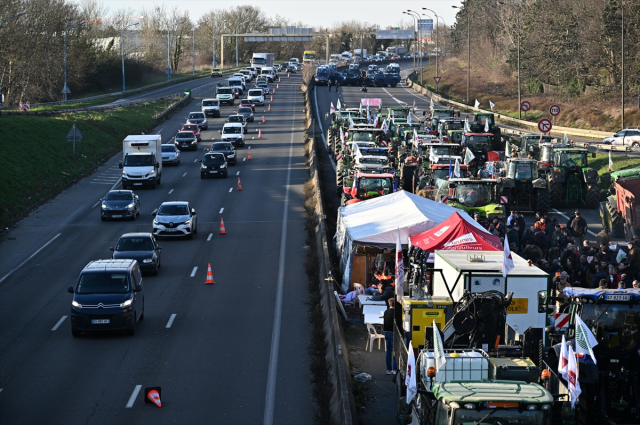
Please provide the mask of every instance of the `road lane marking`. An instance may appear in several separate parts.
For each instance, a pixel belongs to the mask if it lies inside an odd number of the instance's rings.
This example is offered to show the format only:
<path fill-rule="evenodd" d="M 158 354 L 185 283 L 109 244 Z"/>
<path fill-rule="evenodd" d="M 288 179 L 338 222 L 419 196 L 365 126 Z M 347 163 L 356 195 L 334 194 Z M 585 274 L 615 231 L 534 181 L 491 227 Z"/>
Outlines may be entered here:
<path fill-rule="evenodd" d="M 114 184 L 111 188 L 110 190 L 114 190 L 115 187 L 119 184 L 120 184 L 120 183 L 122 179 L 122 177 L 120 177 Z"/>
<path fill-rule="evenodd" d="M 191 273 L 190 277 L 194 277 L 197 271 L 198 267 L 196 265 L 193 269 L 192 273 Z"/>
<path fill-rule="evenodd" d="M 66 316 L 62 316 L 62 317 L 51 330 L 55 332 L 64 321 L 68 316 L 64 315 Z"/>
<path fill-rule="evenodd" d="M 176 315 L 177 314 L 171 314 L 169 321 L 167 323 L 166 327 L 167 329 L 171 328 L 172 325 L 175 319 Z"/>
<path fill-rule="evenodd" d="M 564 218 L 568 220 L 570 220 L 570 218 L 566 215 L 557 210 L 558 209 L 552 208 L 551 210 L 556 213 L 563 217 Z M 588 230 L 588 234 L 589 233 L 595 237 L 597 237 L 597 234 L 590 230 Z"/>
<path fill-rule="evenodd" d="M 0 283 L 1 283 L 8 277 L 38 254 L 41 251 L 48 246 L 52 242 L 62 234 L 60 233 L 59 233 L 55 236 L 44 245 L 41 247 L 29 257 L 17 266 L 0 279 Z"/>
<path fill-rule="evenodd" d="M 142 385 L 136 385 L 127 403 L 126 408 L 132 408 L 135 401 L 141 389 Z"/>
<path fill-rule="evenodd" d="M 285 267 L 287 235 L 288 215 L 288 209 L 291 179 L 291 174 L 293 151 L 296 120 L 292 118 L 291 133 L 289 149 L 289 156 L 285 186 L 284 208 L 282 222 L 282 228 L 280 240 L 280 253 L 276 293 L 276 300 L 269 363 L 264 416 L 263 425 L 273 425 L 276 394 L 276 388 L 281 326 Z M 294 102 L 293 107 L 292 117 L 295 117 L 296 107 Z"/>
<path fill-rule="evenodd" d="M 197 157 L 195 160 L 194 158 L 194 163 L 199 161 L 198 160 Z"/>
<path fill-rule="evenodd" d="M 229 191 L 230 194 L 233 190 L 233 188 L 230 188 Z"/>
<path fill-rule="evenodd" d="M 246 158 L 243 158 L 243 162 L 246 161 Z"/>
<path fill-rule="evenodd" d="M 219 212 L 219 214 L 222 214 L 224 210 L 224 208 L 221 208 Z"/>
<path fill-rule="evenodd" d="M 213 233 L 210 233 L 207 239 L 207 241 L 210 241 L 213 235 Z"/>
<path fill-rule="evenodd" d="M 185 172 L 182 177 L 185 177 L 187 174 L 187 172 Z"/>
<path fill-rule="evenodd" d="M 248 146 L 249 151 L 251 148 L 251 146 Z"/>
<path fill-rule="evenodd" d="M 237 170 L 236 176 L 239 176 L 240 174 L 239 170 L 238 172 Z"/>
<path fill-rule="evenodd" d="M 99 205 L 101 201 L 99 201 L 95 203 L 92 207 L 93 208 L 94 208 L 98 205 Z"/>
<path fill-rule="evenodd" d="M 173 193 L 174 189 L 171 189 L 168 193 L 169 195 Z"/>

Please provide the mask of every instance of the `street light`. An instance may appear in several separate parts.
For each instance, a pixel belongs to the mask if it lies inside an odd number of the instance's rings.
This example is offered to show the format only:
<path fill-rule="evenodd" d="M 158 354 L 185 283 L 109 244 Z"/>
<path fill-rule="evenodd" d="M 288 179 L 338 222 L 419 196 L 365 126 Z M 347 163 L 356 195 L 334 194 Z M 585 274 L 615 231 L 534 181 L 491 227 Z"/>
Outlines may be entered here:
<path fill-rule="evenodd" d="M 68 30 L 76 26 L 81 25 L 86 23 L 88 21 L 83 21 L 78 23 L 77 23 L 68 27 L 65 32 L 64 37 L 64 92 L 64 102 L 68 101 L 67 100 L 67 94 L 68 90 L 67 83 L 67 41 L 66 43 Z"/>
<path fill-rule="evenodd" d="M 626 128 L 625 127 L 624 108 L 625 99 L 624 86 L 624 36 L 624 1 L 621 1 L 621 19 L 622 17 L 621 26 L 621 85 L 621 102 L 622 100 L 621 119 L 622 129 Z"/>
<path fill-rule="evenodd" d="M 192 75 L 195 75 L 195 29 L 199 27 L 200 25 L 201 24 L 197 24 L 197 25 L 193 27 L 192 32 Z"/>
<path fill-rule="evenodd" d="M 468 41 L 467 73 L 467 93 L 466 98 L 467 104 L 470 104 L 470 48 L 470 15 L 468 10 L 466 11 L 467 19 L 467 29 Z M 452 8 L 458 9 L 462 9 L 461 7 L 453 5 Z"/>
<path fill-rule="evenodd" d="M 431 19 L 432 20 L 434 19 L 429 15 L 426 14 L 422 14 L 422 16 L 425 16 Z M 424 43 L 421 43 L 421 52 L 424 48 Z M 424 54 L 420 55 L 423 56 L 423 55 Z M 422 79 L 421 82 L 422 84 Z M 436 21 L 437 23 L 437 20 Z M 436 71 L 437 73 L 437 70 Z"/>
<path fill-rule="evenodd" d="M 168 65 L 167 72 L 168 80 L 170 80 L 171 76 L 170 51 L 170 47 L 171 45 L 170 38 L 170 33 L 172 28 L 180 24 L 184 23 L 184 21 L 182 21 L 174 24 L 168 27 Z"/>
<path fill-rule="evenodd" d="M 416 69 L 416 54 L 417 52 L 415 51 L 417 46 L 417 42 L 416 40 L 416 44 L 414 47 L 414 52 L 413 56 L 414 62 L 414 73 Z M 402 13 L 411 16 L 414 20 L 414 27 L 415 29 L 416 21 L 416 17 L 407 11 L 403 11 Z"/>
<path fill-rule="evenodd" d="M 438 19 L 440 19 L 439 17 L 433 10 L 426 8 L 423 7 L 422 10 L 426 10 L 432 13 L 436 16 L 436 76 L 439 76 L 439 67 L 438 63 L 439 51 L 439 32 L 438 28 L 439 24 Z M 444 24 L 444 19 L 443 22 Z"/>
<path fill-rule="evenodd" d="M 128 27 L 132 26 L 136 26 L 139 25 L 139 22 L 135 22 L 137 23 L 130 24 L 125 27 L 122 32 L 121 39 L 122 62 L 122 67 L 123 87 L 123 92 L 126 91 L 125 82 L 125 74 L 124 53 L 124 33 Z"/>
<path fill-rule="evenodd" d="M 0 21 L 0 28 L 4 22 L 9 19 L 16 17 L 18 17 L 27 13 L 28 12 L 24 11 L 19 13 L 8 17 L 3 19 L 4 20 Z M 2 96 L 2 92 L 0 87 L 0 113 L 1 115 Z"/>
<path fill-rule="evenodd" d="M 416 17 L 416 32 L 417 36 L 416 40 L 416 45 L 419 46 L 417 39 L 421 39 L 420 20 L 420 15 L 417 11 L 407 10 L 408 13 L 414 13 Z M 418 66 L 421 70 L 421 85 L 422 83 L 422 70 L 423 52 L 421 47 L 420 50 L 420 56 Z"/>
<path fill-rule="evenodd" d="M 229 23 L 226 21 L 220 21 L 216 23 L 216 24 L 212 26 L 213 30 L 213 59 L 212 63 L 214 70 L 216 67 L 215 48 L 215 34 L 217 30 L 218 25 L 226 23 Z"/>
<path fill-rule="evenodd" d="M 515 9 L 516 13 L 517 24 L 517 28 L 518 32 L 517 33 L 518 38 L 517 51 L 518 49 L 517 56 L 517 69 L 518 91 L 518 105 L 519 119 L 523 118 L 522 117 L 521 102 L 521 94 L 520 71 L 520 24 L 519 15 L 520 11 L 519 7 L 501 1 L 497 1 L 497 5 L 504 5 L 509 6 Z"/>
<path fill-rule="evenodd" d="M 245 21 L 237 25 L 235 33 L 236 35 L 236 68 L 240 67 L 239 66 L 238 59 L 238 38 L 237 33 L 238 35 L 238 30 L 239 26 L 249 22 L 250 21 Z"/>

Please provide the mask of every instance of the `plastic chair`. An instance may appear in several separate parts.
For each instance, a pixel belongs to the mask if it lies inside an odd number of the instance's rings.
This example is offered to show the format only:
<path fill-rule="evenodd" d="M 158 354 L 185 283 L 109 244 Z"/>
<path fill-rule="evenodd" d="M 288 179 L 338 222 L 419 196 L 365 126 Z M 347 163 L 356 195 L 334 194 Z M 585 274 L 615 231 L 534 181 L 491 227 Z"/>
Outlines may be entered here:
<path fill-rule="evenodd" d="M 359 307 L 360 308 L 362 308 L 362 305 L 359 298 L 357 297 L 360 295 L 365 295 L 364 288 L 362 284 L 358 283 L 353 283 L 354 288 L 356 295 L 355 301 Z"/>
<path fill-rule="evenodd" d="M 384 334 L 378 334 L 374 326 L 370 324 L 366 324 L 368 333 L 368 337 L 366 346 L 364 351 L 369 350 L 371 353 L 373 348 L 373 344 L 377 338 L 378 342 L 378 348 L 380 351 L 380 340 L 383 340 L 385 344 L 385 352 L 386 350 L 386 342 Z"/>

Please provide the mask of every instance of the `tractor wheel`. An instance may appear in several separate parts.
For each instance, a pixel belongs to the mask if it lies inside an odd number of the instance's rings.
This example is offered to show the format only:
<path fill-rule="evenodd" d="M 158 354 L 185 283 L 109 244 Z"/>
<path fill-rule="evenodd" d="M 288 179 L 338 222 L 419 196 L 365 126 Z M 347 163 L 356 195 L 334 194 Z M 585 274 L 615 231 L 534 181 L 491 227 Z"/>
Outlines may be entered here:
<path fill-rule="evenodd" d="M 331 149 L 333 142 L 333 138 L 331 129 L 328 129 L 327 132 L 327 146 L 329 151 L 331 151 Z"/>
<path fill-rule="evenodd" d="M 608 215 L 608 225 L 610 233 L 610 238 L 621 238 L 624 234 L 624 221 L 622 217 L 619 213 L 617 209 L 617 204 L 616 200 L 613 196 L 607 197 L 606 208 Z"/>
<path fill-rule="evenodd" d="M 338 174 L 336 177 L 336 184 L 340 191 L 343 186 L 343 183 L 344 177 L 342 174 Z"/>
<path fill-rule="evenodd" d="M 542 214 L 547 213 L 550 207 L 550 195 L 549 190 L 545 189 L 537 191 L 536 201 L 535 206 L 535 212 L 539 212 Z"/>
<path fill-rule="evenodd" d="M 346 206 L 349 200 L 348 198 L 347 200 L 347 195 L 343 193 L 342 192 L 341 201 L 341 206 Z"/>
<path fill-rule="evenodd" d="M 561 205 L 562 197 L 562 184 L 558 183 L 550 183 L 549 191 L 550 199 L 552 205 L 557 206 Z"/>
<path fill-rule="evenodd" d="M 600 195 L 599 184 L 589 185 L 587 189 L 586 199 L 586 203 L 587 207 L 592 208 L 598 208 Z"/>

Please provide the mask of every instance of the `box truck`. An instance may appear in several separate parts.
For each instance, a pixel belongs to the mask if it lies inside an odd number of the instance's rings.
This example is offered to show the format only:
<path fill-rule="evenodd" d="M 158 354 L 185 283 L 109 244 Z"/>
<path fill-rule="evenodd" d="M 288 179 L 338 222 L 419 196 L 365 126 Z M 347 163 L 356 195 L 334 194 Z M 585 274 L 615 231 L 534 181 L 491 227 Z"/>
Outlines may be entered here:
<path fill-rule="evenodd" d="M 251 61 L 251 66 L 260 69 L 263 67 L 273 67 L 275 59 L 275 55 L 272 53 L 253 53 Z"/>
<path fill-rule="evenodd" d="M 122 182 L 123 189 L 129 189 L 135 186 L 149 186 L 154 189 L 161 182 L 162 164 L 162 154 L 161 150 L 162 140 L 161 135 L 130 135 L 125 138 L 123 142 L 123 161 L 118 165 L 123 169 Z"/>

